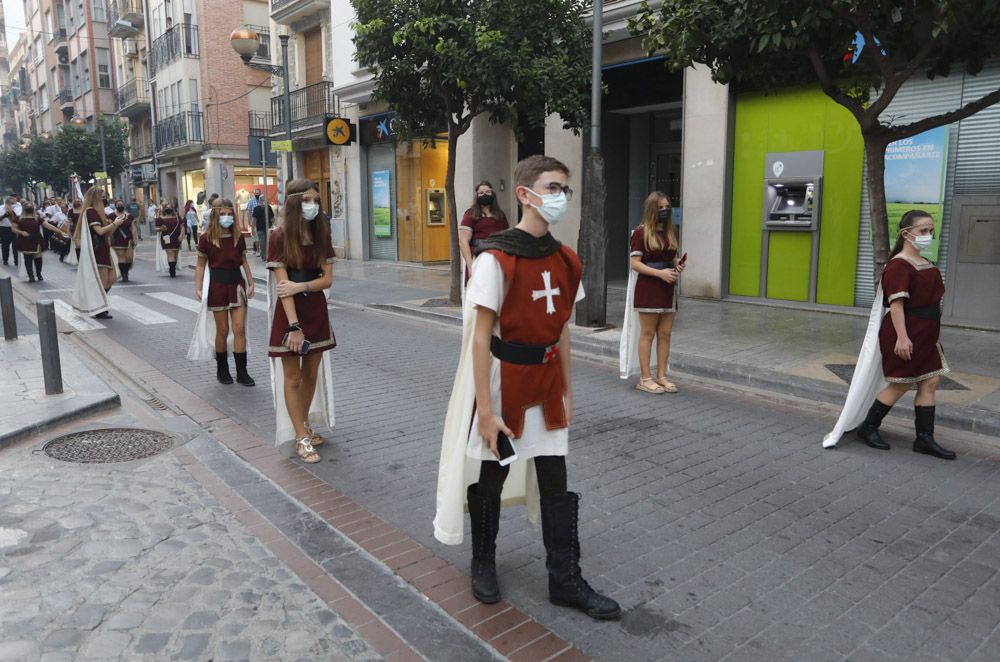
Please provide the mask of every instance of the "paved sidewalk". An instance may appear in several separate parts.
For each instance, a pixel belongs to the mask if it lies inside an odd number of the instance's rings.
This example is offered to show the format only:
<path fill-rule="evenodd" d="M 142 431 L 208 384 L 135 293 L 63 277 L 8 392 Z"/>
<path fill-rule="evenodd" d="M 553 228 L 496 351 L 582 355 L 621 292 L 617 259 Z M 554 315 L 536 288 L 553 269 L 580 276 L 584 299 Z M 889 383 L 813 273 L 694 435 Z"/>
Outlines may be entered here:
<path fill-rule="evenodd" d="M 4 403 L 0 411 L 0 448 L 9 443 L 58 423 L 120 405 L 119 396 L 89 370 L 64 343 L 60 343 L 60 357 L 64 392 L 57 395 L 46 395 L 42 370 L 41 351 L 36 325 L 18 311 L 17 316 L 18 340 L 0 340 L 0 361 L 4 377 L 0 382 L 0 402 Z"/>

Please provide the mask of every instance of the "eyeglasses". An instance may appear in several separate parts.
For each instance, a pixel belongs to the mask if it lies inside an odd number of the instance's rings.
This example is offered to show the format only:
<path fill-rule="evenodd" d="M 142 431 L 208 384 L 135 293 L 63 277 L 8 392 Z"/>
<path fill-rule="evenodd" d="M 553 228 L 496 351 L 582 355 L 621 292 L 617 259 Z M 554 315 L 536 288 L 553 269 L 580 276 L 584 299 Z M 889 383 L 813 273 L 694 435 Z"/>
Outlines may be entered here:
<path fill-rule="evenodd" d="M 551 182 L 537 185 L 546 188 L 549 194 L 553 195 L 557 195 L 560 193 L 564 193 L 567 200 L 572 199 L 573 193 L 572 189 L 569 187 L 556 182 Z"/>

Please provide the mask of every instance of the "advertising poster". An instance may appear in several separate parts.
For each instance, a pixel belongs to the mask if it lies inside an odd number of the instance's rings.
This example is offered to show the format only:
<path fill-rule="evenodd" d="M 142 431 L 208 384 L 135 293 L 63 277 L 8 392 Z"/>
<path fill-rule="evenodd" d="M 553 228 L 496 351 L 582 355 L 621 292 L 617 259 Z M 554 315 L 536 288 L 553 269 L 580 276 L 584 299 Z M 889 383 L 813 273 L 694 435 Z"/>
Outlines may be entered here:
<path fill-rule="evenodd" d="M 890 248 L 898 234 L 900 218 L 909 210 L 918 209 L 928 212 L 935 221 L 935 238 L 931 246 L 921 254 L 932 262 L 938 263 L 944 202 L 945 180 L 949 133 L 950 127 L 944 126 L 888 144 L 885 163 L 885 187 L 888 217 Z"/>
<path fill-rule="evenodd" d="M 371 172 L 372 212 L 373 229 L 375 237 L 391 237 L 392 233 L 391 199 L 390 192 L 390 170 L 381 170 Z"/>

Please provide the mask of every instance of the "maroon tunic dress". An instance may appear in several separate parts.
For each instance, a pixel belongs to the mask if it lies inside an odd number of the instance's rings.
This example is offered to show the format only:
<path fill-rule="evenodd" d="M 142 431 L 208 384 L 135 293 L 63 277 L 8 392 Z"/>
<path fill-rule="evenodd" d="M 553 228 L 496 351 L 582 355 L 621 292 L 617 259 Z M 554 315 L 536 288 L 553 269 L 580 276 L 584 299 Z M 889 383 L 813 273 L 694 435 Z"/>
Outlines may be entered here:
<path fill-rule="evenodd" d="M 21 217 L 16 220 L 17 229 L 22 232 L 27 232 L 29 236 L 17 235 L 15 242 L 15 248 L 21 253 L 29 255 L 39 254 L 44 249 L 44 239 L 41 230 L 41 223 L 39 219 L 35 217 Z"/>
<path fill-rule="evenodd" d="M 889 261 L 882 274 L 884 305 L 888 307 L 894 300 L 903 299 L 906 331 L 913 346 L 910 360 L 901 359 L 894 352 L 897 334 L 890 315 L 884 315 L 880 329 L 879 338 L 884 376 L 889 383 L 915 383 L 950 371 L 939 343 L 940 329 L 940 304 L 945 291 L 940 271 L 931 263 L 915 264 L 900 255 Z"/>
<path fill-rule="evenodd" d="M 298 293 L 293 298 L 297 315 L 305 339 L 311 342 L 309 353 L 325 351 L 336 347 L 336 340 L 330 325 L 326 297 L 322 291 Z M 332 242 L 318 248 L 310 244 L 302 246 L 303 266 L 298 268 L 288 265 L 284 262 L 283 235 L 283 227 L 278 227 L 272 231 L 268 239 L 267 269 L 284 268 L 290 272 L 294 270 L 310 272 L 313 274 L 301 274 L 303 280 L 311 280 L 320 276 L 322 273 L 321 264 L 332 264 L 334 257 Z M 279 298 L 274 304 L 274 313 L 269 339 L 268 356 L 273 357 L 296 355 L 281 343 L 289 325 L 282 302 Z M 302 281 L 293 274 L 289 273 L 290 280 Z"/>
<path fill-rule="evenodd" d="M 471 239 L 473 246 L 479 241 L 488 237 L 496 232 L 503 230 L 508 229 L 509 224 L 505 216 L 498 217 L 492 217 L 486 216 L 476 220 L 473 215 L 473 209 L 468 209 L 464 214 L 460 225 L 472 231 L 472 237 Z"/>
<path fill-rule="evenodd" d="M 241 235 L 235 241 L 231 232 L 224 232 L 220 235 L 219 246 L 214 246 L 206 232 L 199 237 L 197 252 L 198 256 L 206 258 L 210 277 L 207 304 L 208 311 L 223 311 L 247 305 L 247 287 L 241 269 L 246 251 L 246 244 Z"/>
<path fill-rule="evenodd" d="M 677 312 L 677 298 L 676 283 L 670 284 L 658 278 L 637 273 L 635 289 L 633 296 L 633 307 L 636 312 L 661 313 Z M 640 225 L 633 231 L 630 241 L 630 256 L 639 256 L 644 264 L 656 269 L 673 268 L 677 249 L 670 249 L 665 231 L 660 233 L 663 249 L 652 251 L 646 249 L 644 238 L 644 226 Z"/>
<path fill-rule="evenodd" d="M 113 269 L 113 264 L 111 256 L 111 251 L 108 239 L 104 236 L 98 234 L 95 230 L 107 224 L 107 220 L 102 212 L 92 208 L 88 208 L 85 213 L 87 224 L 90 229 L 91 235 L 91 241 L 97 266 L 102 268 Z"/>
<path fill-rule="evenodd" d="M 132 227 L 134 220 L 133 215 L 127 214 L 122 224 L 111 234 L 111 245 L 116 248 L 129 248 L 134 247 L 132 232 Z"/>
<path fill-rule="evenodd" d="M 159 241 L 163 242 L 163 248 L 167 250 L 179 250 L 181 247 L 181 230 L 182 224 L 179 218 L 175 217 L 158 217 L 155 222 L 155 228 L 161 232 Z M 166 236 L 166 241 L 163 240 Z"/>

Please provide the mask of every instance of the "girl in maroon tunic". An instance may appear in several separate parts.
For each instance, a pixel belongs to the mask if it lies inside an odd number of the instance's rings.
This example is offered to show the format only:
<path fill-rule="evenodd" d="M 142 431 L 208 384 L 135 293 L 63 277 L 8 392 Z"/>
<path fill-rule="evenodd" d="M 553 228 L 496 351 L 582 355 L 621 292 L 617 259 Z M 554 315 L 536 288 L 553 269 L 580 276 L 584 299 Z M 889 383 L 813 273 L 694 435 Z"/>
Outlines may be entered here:
<path fill-rule="evenodd" d="M 890 311 L 883 319 L 879 335 L 884 377 L 889 384 L 876 397 L 865 420 L 855 432 L 871 447 L 887 451 L 891 447 L 879 435 L 878 428 L 883 418 L 897 401 L 916 384 L 917 392 L 914 402 L 916 435 L 913 451 L 945 459 L 955 459 L 955 453 L 940 446 L 934 439 L 935 402 L 939 376 L 949 372 L 939 341 L 940 329 L 940 305 L 945 291 L 940 271 L 919 254 L 933 242 L 934 222 L 927 212 L 912 209 L 902 217 L 898 238 L 882 275 L 883 303 Z"/>
<path fill-rule="evenodd" d="M 218 381 L 224 384 L 233 384 L 233 379 L 229 371 L 227 342 L 231 321 L 234 338 L 234 356 L 237 373 L 236 381 L 246 386 L 254 386 L 255 382 L 247 372 L 246 314 L 248 299 L 254 295 L 254 284 L 250 266 L 246 257 L 245 239 L 233 233 L 234 211 L 232 201 L 222 200 L 220 205 L 213 208 L 205 232 L 198 240 L 197 262 L 195 275 L 197 300 L 201 301 L 204 274 L 207 265 L 210 272 L 207 307 L 213 314 L 216 329 L 215 344 Z"/>
<path fill-rule="evenodd" d="M 82 206 L 81 221 L 77 223 L 75 233 L 76 245 L 80 245 L 79 237 L 84 227 L 88 228 L 95 259 L 103 289 L 108 292 L 116 281 L 117 277 L 113 266 L 109 241 L 109 235 L 120 227 L 121 221 L 108 219 L 103 212 L 104 206 L 102 200 L 104 193 L 98 186 L 93 186 L 85 193 Z M 108 320 L 111 316 L 107 310 L 94 317 Z"/>
<path fill-rule="evenodd" d="M 484 180 L 476 187 L 475 198 L 471 207 L 464 213 L 459 230 L 460 253 L 465 261 L 466 269 L 465 277 L 467 282 L 471 274 L 471 267 L 473 259 L 473 250 L 479 242 L 494 233 L 509 228 L 509 223 L 506 216 L 499 205 L 490 182 Z"/>
<path fill-rule="evenodd" d="M 164 207 L 161 217 L 156 219 L 155 228 L 158 234 L 158 241 L 161 241 L 164 249 L 167 253 L 170 277 L 176 277 L 176 266 L 183 236 L 185 231 L 183 221 L 177 217 L 173 204 L 167 203 Z"/>
<path fill-rule="evenodd" d="M 676 282 L 685 265 L 678 260 L 678 244 L 670 200 L 663 192 L 653 191 L 645 200 L 642 224 L 633 231 L 630 241 L 630 266 L 637 274 L 632 306 L 638 315 L 640 327 L 638 349 L 641 377 L 636 389 L 656 394 L 679 392 L 676 385 L 666 378 L 672 329 L 677 306 Z M 652 344 L 655 337 L 657 348 L 657 377 L 652 379 L 650 367 Z"/>
<path fill-rule="evenodd" d="M 129 275 L 134 259 L 134 250 L 138 241 L 137 228 L 134 217 L 125 210 L 125 206 L 123 200 L 116 200 L 115 211 L 112 217 L 115 220 L 121 219 L 120 226 L 111 234 L 111 245 L 117 256 L 119 272 L 123 282 L 129 282 Z"/>
<path fill-rule="evenodd" d="M 28 278 L 28 282 L 35 282 L 37 274 L 37 280 L 42 281 L 42 257 L 45 246 L 42 228 L 64 237 L 68 236 L 65 232 L 47 221 L 36 216 L 34 205 L 30 203 L 24 203 L 21 217 L 13 219 L 12 226 L 16 238 L 15 243 L 16 250 L 22 255 Z"/>
<path fill-rule="evenodd" d="M 267 268 L 272 270 L 279 299 L 274 311 L 268 347 L 269 357 L 279 357 L 282 362 L 284 397 L 287 411 L 295 431 L 297 456 L 307 463 L 320 462 L 320 456 L 313 448 L 324 441 L 307 426 L 309 408 L 314 396 L 322 352 L 332 349 L 336 344 L 329 322 L 326 299 L 322 291 L 332 286 L 332 266 L 334 253 L 327 223 L 313 221 L 319 217 L 319 193 L 316 185 L 309 179 L 297 179 L 288 185 L 283 224 L 269 234 Z M 307 353 L 299 353 L 305 339 L 310 343 Z"/>

